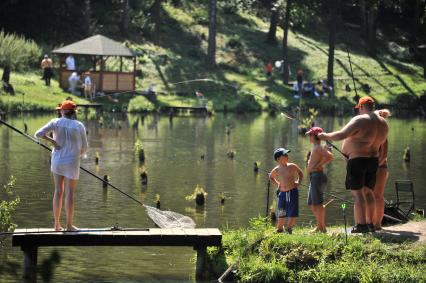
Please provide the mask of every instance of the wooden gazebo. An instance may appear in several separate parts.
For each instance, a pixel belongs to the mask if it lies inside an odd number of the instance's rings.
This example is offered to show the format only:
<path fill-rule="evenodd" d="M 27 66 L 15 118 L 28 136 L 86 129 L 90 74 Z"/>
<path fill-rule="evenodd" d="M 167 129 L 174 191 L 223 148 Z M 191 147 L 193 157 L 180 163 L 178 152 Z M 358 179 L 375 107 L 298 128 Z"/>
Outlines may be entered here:
<path fill-rule="evenodd" d="M 78 64 L 77 59 L 77 72 L 83 72 L 90 71 L 90 75 L 96 91 L 106 92 L 109 93 L 114 92 L 135 91 L 136 63 L 136 54 L 131 50 L 120 43 L 101 35 L 96 35 L 57 49 L 52 52 L 58 55 L 60 60 L 59 75 L 59 83 L 61 88 L 68 88 L 69 84 L 68 79 L 73 71 L 65 68 L 65 58 L 70 54 L 77 58 L 88 57 L 92 63 L 91 68 L 82 69 Z M 112 57 L 119 57 L 120 61 L 120 66 L 119 71 L 109 71 L 105 68 L 107 60 Z M 123 71 L 123 58 L 133 60 L 133 72 Z"/>

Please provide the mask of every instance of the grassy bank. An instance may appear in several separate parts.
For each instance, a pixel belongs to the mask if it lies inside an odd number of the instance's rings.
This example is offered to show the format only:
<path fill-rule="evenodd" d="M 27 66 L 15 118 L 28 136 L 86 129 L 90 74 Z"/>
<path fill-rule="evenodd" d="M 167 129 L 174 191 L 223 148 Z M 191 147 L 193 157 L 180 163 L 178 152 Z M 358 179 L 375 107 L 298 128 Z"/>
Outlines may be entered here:
<path fill-rule="evenodd" d="M 230 265 L 237 262 L 236 266 L 235 280 L 242 282 L 426 282 L 426 244 L 414 244 L 400 240 L 396 237 L 384 237 L 377 234 L 350 236 L 346 244 L 343 228 L 335 229 L 336 233 L 328 234 L 310 234 L 308 228 L 300 228 L 295 230 L 292 235 L 274 233 L 274 228 L 264 223 L 261 219 L 253 219 L 249 229 L 231 230 L 223 233 L 223 249 L 209 249 L 209 258 L 213 272 L 217 277 Z"/>
<path fill-rule="evenodd" d="M 20 73 L 12 72 L 11 75 L 10 81 L 15 90 L 15 95 L 11 95 L 3 92 L 3 89 L 0 90 L 0 111 L 8 112 L 19 111 L 53 111 L 57 104 L 61 102 L 70 95 L 76 103 L 87 103 L 86 100 L 72 95 L 63 91 L 58 85 L 57 81 L 52 80 L 50 87 L 45 86 L 44 82 L 41 78 L 41 72 L 32 71 L 27 73 Z M 0 68 L 0 73 L 4 70 Z"/>

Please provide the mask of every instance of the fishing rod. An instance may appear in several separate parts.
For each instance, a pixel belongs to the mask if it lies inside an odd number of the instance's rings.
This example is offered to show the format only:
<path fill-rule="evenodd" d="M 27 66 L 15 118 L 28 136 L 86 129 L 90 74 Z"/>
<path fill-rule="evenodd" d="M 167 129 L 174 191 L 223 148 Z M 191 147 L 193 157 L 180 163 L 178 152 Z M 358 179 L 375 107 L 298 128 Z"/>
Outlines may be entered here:
<path fill-rule="evenodd" d="M 107 181 L 91 172 L 88 170 L 80 166 L 80 169 L 99 180 L 108 185 L 122 194 L 126 196 L 139 204 L 143 206 L 145 206 L 143 203 L 126 193 Z M 39 145 L 45 149 L 51 152 L 52 151 L 49 147 L 42 143 L 38 140 L 25 133 L 11 125 L 1 119 L 0 118 L 0 123 L 1 123 L 5 125 L 11 129 L 22 135 L 33 142 Z"/>
<path fill-rule="evenodd" d="M 167 221 L 172 220 L 179 223 L 178 227 L 183 228 L 195 228 L 195 223 L 192 219 L 188 217 L 175 212 L 167 211 L 163 211 L 153 207 L 146 205 L 140 201 L 130 195 L 126 193 L 107 181 L 84 168 L 80 166 L 80 169 L 99 180 L 108 185 L 117 191 L 126 196 L 146 209 L 148 215 L 155 224 L 162 228 L 169 228 L 171 223 L 167 223 Z M 19 133 L 28 139 L 39 145 L 47 150 L 51 152 L 52 150 L 47 146 L 42 143 L 36 139 L 24 133 L 1 119 L 0 118 L 0 122 L 13 130 Z M 175 225 L 172 226 L 175 227 Z"/>
<path fill-rule="evenodd" d="M 355 82 L 354 77 L 352 66 L 351 59 L 349 51 L 349 48 L 348 47 L 346 48 L 349 62 L 351 74 L 352 79 L 354 88 L 356 95 L 357 98 L 359 98 L 359 97 L 356 86 Z"/>
<path fill-rule="evenodd" d="M 75 231 L 61 230 L 49 230 L 35 231 L 31 231 L 25 232 L 27 231 L 17 232 L 0 232 L 0 236 L 6 236 L 36 234 L 69 234 L 71 233 L 76 234 L 74 233 L 80 234 L 94 232 L 103 232 L 116 231 L 120 232 L 120 231 L 124 232 L 129 231 L 148 231 L 151 229 L 149 228 L 125 228 L 114 226 L 107 228 L 82 229 L 79 229 Z"/>

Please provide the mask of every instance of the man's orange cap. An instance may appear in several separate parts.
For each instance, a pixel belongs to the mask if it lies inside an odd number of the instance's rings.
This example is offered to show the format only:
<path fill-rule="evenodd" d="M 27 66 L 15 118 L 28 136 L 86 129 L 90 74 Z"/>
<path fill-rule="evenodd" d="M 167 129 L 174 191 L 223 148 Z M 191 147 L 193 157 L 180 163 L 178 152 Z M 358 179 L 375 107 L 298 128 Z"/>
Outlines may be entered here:
<path fill-rule="evenodd" d="M 365 104 L 368 103 L 373 104 L 376 102 L 373 100 L 374 99 L 368 96 L 366 96 L 361 98 L 360 98 L 357 105 L 353 108 L 360 108 L 360 106 Z"/>
<path fill-rule="evenodd" d="M 69 100 L 66 100 L 62 102 L 60 108 L 62 110 L 75 110 L 77 106 L 73 101 Z"/>

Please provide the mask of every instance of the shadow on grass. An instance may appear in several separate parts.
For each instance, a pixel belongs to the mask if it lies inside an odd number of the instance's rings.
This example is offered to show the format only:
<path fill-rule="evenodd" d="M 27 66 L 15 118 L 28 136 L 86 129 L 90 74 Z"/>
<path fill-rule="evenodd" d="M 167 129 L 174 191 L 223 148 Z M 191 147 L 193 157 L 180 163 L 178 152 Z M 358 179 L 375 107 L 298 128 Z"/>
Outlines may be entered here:
<path fill-rule="evenodd" d="M 386 243 L 396 243 L 413 242 L 418 241 L 420 237 L 419 238 L 420 233 L 418 233 L 410 231 L 400 231 L 388 229 L 377 232 L 379 233 L 374 233 L 373 236 L 381 241 L 381 242 Z"/>

